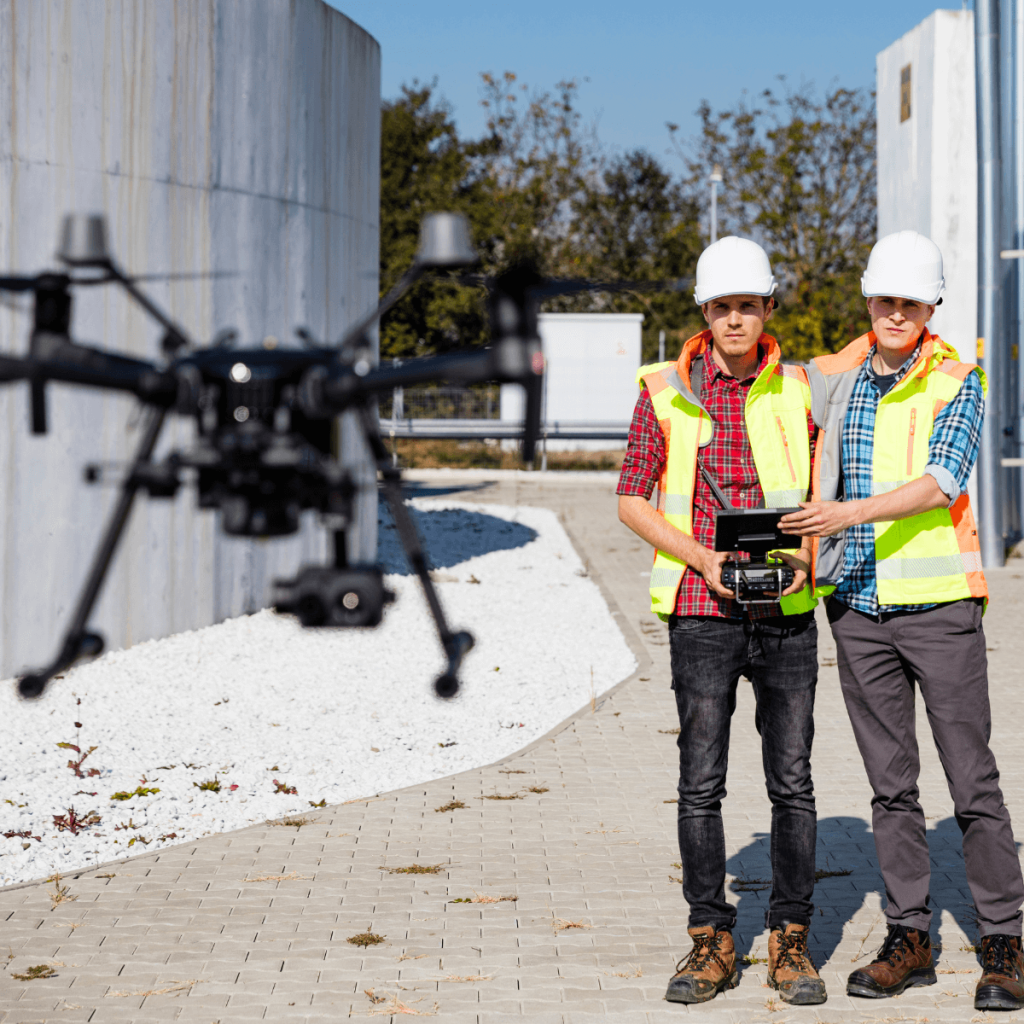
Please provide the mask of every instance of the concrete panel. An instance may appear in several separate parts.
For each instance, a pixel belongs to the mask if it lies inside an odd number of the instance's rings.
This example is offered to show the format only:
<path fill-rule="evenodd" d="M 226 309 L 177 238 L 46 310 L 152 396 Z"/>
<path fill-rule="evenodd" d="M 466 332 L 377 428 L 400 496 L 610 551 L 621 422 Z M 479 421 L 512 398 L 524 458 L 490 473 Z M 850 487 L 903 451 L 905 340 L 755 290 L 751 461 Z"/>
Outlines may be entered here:
<path fill-rule="evenodd" d="M 942 250 L 947 293 L 930 324 L 930 328 L 956 347 L 962 358 L 973 361 L 976 352 L 977 290 L 977 164 L 975 126 L 973 20 L 972 11 L 938 10 L 877 56 L 878 196 L 878 237 L 909 228 L 931 237 Z M 900 122 L 900 71 L 909 64 L 911 68 L 911 117 Z"/>
<path fill-rule="evenodd" d="M 641 363 L 642 314 L 569 313 L 546 313 L 539 316 L 539 330 L 546 360 L 544 410 L 544 420 L 549 424 L 560 422 L 582 423 L 591 422 L 629 424 L 638 393 L 635 375 Z M 500 394 L 500 420 L 521 420 L 524 414 L 524 391 L 516 385 L 503 385 Z M 625 447 L 625 441 L 547 441 L 547 450 L 609 450 Z"/>
<path fill-rule="evenodd" d="M 204 343 L 221 327 L 236 327 L 244 346 L 272 335 L 291 345 L 293 327 L 304 323 L 317 336 L 332 340 L 376 301 L 378 260 L 380 57 L 378 43 L 350 20 L 317 0 L 0 0 L 0 268 L 32 271 L 51 266 L 60 218 L 68 210 L 106 212 L 114 254 L 130 271 L 235 271 L 234 277 L 153 284 L 150 293 Z M 83 576 L 114 491 L 82 485 L 80 467 L 86 461 L 124 462 L 137 439 L 132 401 L 55 385 L 50 391 L 51 433 L 42 439 L 29 436 L 25 388 L 0 390 L 0 674 L 48 659 Z M 217 535 L 213 515 L 194 511 L 194 492 L 184 491 L 171 503 L 138 504 L 93 620 L 113 648 L 205 624 L 265 605 L 269 581 L 324 551 L 322 532 L 311 522 L 297 538 L 272 543 L 230 540 Z M 158 331 L 121 294 L 108 288 L 76 292 L 75 337 L 152 358 L 158 351 Z M 0 348 L 23 352 L 30 323 L 28 302 L 0 294 Z M 375 548 L 376 498 L 370 494 L 350 552 L 368 559 Z M 190 439 L 191 424 L 172 422 L 161 449 Z M 361 459 L 360 445 L 346 430 L 341 445 L 348 460 Z"/>

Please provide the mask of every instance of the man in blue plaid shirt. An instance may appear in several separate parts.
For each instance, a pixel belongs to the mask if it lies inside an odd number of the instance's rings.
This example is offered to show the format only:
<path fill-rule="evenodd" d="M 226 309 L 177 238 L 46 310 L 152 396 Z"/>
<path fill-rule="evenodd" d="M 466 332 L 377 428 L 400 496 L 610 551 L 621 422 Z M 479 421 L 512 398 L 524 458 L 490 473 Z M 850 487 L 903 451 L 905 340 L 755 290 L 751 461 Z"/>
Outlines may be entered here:
<path fill-rule="evenodd" d="M 915 729 L 915 684 L 919 688 L 952 796 L 981 937 L 982 976 L 975 991 L 976 1009 L 1007 1010 L 1024 1008 L 1024 963 L 1021 941 L 1024 881 L 990 743 L 991 719 L 982 615 L 988 594 L 966 483 L 977 457 L 984 410 L 984 378 L 977 366 L 960 362 L 955 350 L 925 328 L 944 291 L 941 253 L 931 240 L 909 230 L 881 239 L 873 249 L 862 282 L 873 330 L 833 356 L 818 357 L 808 368 L 814 418 L 818 427 L 812 500 L 781 520 L 787 532 L 818 539 L 813 571 L 817 594 L 833 591 L 826 610 L 837 645 L 840 683 L 873 794 L 873 828 L 879 864 L 886 885 L 888 934 L 877 959 L 848 976 L 847 994 L 875 998 L 897 995 L 909 986 L 936 983 L 930 940 L 929 859 L 924 813 L 918 798 L 919 757 Z"/>

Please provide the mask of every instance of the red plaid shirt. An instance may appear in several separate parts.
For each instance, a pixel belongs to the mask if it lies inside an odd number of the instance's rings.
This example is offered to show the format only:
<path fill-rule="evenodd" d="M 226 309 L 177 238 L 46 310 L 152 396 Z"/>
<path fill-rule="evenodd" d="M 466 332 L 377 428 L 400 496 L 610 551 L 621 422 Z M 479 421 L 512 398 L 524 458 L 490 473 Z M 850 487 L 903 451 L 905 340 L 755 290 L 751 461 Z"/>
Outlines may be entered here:
<path fill-rule="evenodd" d="M 759 363 L 755 373 L 743 380 L 726 375 L 706 351 L 701 401 L 715 423 L 712 441 L 701 451 L 704 464 L 736 508 L 755 508 L 762 502 L 763 496 L 745 426 L 745 406 L 750 386 L 767 364 L 767 350 L 761 345 Z M 648 390 L 644 387 L 636 404 L 616 494 L 650 497 L 666 463 L 665 438 L 653 407 Z M 778 603 L 747 606 L 720 597 L 712 592 L 698 571 L 686 571 L 683 576 L 675 609 L 676 615 L 741 618 L 745 610 L 748 617 L 757 618 L 781 615 Z M 715 514 L 720 506 L 700 472 L 696 476 L 693 506 L 693 537 L 703 546 L 713 549 Z M 808 411 L 808 429 L 812 459 L 815 434 L 813 419 Z"/>

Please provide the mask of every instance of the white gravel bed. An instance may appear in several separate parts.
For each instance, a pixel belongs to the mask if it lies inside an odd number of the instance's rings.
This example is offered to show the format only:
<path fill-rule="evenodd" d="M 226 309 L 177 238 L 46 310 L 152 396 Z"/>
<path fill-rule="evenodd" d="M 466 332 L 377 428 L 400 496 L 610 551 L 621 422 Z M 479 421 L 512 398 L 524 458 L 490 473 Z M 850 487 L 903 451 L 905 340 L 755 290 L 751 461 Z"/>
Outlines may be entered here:
<path fill-rule="evenodd" d="M 437 701 L 430 688 L 444 661 L 418 583 L 408 574 L 391 525 L 382 523 L 381 549 L 390 587 L 399 594 L 379 629 L 355 631 L 303 630 L 294 620 L 266 611 L 118 651 L 71 671 L 36 702 L 20 701 L 10 680 L 0 685 L 0 886 L 150 851 L 290 814 L 317 817 L 312 805 L 342 803 L 490 763 L 526 745 L 634 671 L 635 660 L 612 616 L 552 511 L 418 499 L 412 503 L 450 622 L 473 632 L 478 643 L 464 663 L 462 693 L 452 702 Z M 72 808 L 100 819 L 73 833 L 53 822 Z M 80 756 L 61 742 L 91 751 L 76 773 L 67 763 Z"/>

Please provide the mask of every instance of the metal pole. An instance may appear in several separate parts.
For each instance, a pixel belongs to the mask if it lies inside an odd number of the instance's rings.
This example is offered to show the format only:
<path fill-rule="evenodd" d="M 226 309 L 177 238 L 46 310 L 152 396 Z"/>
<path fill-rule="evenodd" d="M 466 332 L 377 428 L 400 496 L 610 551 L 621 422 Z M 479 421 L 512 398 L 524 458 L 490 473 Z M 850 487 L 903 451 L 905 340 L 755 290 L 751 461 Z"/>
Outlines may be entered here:
<path fill-rule="evenodd" d="M 711 185 L 710 214 L 710 243 L 713 244 L 717 241 L 718 232 L 717 213 L 717 188 L 723 179 L 720 165 L 714 164 L 712 173 L 709 177 L 709 181 Z"/>
<path fill-rule="evenodd" d="M 1013 179 L 1011 184 L 1013 204 L 1010 243 L 1014 247 L 1024 246 L 1024 126 L 1020 123 L 1024 115 L 1024 0 L 1013 0 L 1012 42 L 1012 118 L 1011 122 Z M 1017 259 L 1013 264 L 1009 274 L 1014 294 L 1015 333 L 1012 342 L 1016 350 L 1017 390 L 1015 397 L 1016 457 L 1024 456 L 1024 366 L 1022 360 L 1024 344 L 1024 261 Z M 1024 472 L 1017 470 L 1018 506 L 1021 517 L 1021 529 L 1024 533 Z"/>
<path fill-rule="evenodd" d="M 659 330 L 659 343 L 658 362 L 665 362 L 665 330 Z"/>
<path fill-rule="evenodd" d="M 1003 442 L 1000 385 L 1005 376 L 1006 356 L 999 320 L 999 249 L 1001 162 L 999 130 L 1000 121 L 999 70 L 999 0 L 976 0 L 975 13 L 976 103 L 978 174 L 978 358 L 991 384 L 978 464 L 979 480 L 979 525 L 982 562 L 985 567 L 1003 566 L 1005 557 L 1002 516 L 1002 482 L 1001 451 Z"/>

